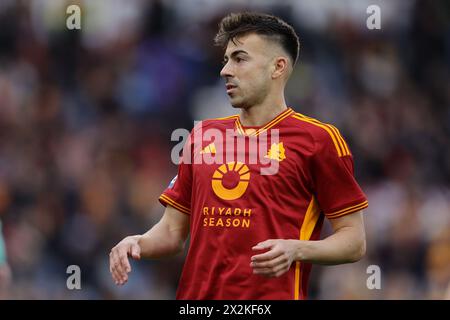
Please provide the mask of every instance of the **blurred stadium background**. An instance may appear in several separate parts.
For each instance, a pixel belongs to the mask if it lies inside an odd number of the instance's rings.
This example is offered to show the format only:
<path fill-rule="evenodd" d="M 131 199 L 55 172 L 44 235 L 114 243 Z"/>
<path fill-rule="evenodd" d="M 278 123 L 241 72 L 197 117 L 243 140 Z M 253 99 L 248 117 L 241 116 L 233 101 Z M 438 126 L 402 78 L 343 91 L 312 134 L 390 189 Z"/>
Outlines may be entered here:
<path fill-rule="evenodd" d="M 32 0 L 28 1 L 0 0 L 0 214 L 12 278 L 11 284 L 0 284 L 0 297 L 8 299 L 173 299 L 184 256 L 158 261 L 133 262 L 133 274 L 125 287 L 115 287 L 109 275 L 108 254 L 111 247 L 126 235 L 144 232 L 160 218 L 163 209 L 156 199 L 177 171 L 170 159 L 171 133 L 176 128 L 192 129 L 194 120 L 231 115 L 234 110 L 228 104 L 223 82 L 219 77 L 223 52 L 212 43 L 219 19 L 229 11 L 256 10 L 277 14 L 295 26 L 302 44 L 299 64 L 288 87 L 288 102 L 296 111 L 336 124 L 347 139 L 354 154 L 357 178 L 368 196 L 370 206 L 365 212 L 368 243 L 367 257 L 352 265 L 314 268 L 310 288 L 310 299 L 442 299 L 450 280 L 450 2 L 402 0 L 220 1 L 216 0 L 150 1 L 133 0 L 77 1 Z M 69 32 L 66 27 L 66 7 L 77 3 L 82 9 L 82 30 Z M 74 263 L 82 269 L 82 290 L 66 289 L 66 268 Z M 382 290 L 367 290 L 368 265 L 379 265 L 382 273 Z M 368 30 L 366 9 L 372 3 L 381 7 L 381 30 Z M 331 231 L 326 224 L 324 235 Z"/>

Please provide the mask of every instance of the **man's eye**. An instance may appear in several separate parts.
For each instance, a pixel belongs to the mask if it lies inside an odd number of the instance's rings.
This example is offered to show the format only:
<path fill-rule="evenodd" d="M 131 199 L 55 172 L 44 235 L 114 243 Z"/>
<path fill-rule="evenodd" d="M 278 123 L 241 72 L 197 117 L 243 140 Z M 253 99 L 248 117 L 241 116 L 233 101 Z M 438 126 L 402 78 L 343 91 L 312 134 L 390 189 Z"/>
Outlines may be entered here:
<path fill-rule="evenodd" d="M 236 57 L 236 59 L 235 59 L 237 63 L 238 63 L 244 60 L 245 59 L 239 58 L 241 57 Z"/>

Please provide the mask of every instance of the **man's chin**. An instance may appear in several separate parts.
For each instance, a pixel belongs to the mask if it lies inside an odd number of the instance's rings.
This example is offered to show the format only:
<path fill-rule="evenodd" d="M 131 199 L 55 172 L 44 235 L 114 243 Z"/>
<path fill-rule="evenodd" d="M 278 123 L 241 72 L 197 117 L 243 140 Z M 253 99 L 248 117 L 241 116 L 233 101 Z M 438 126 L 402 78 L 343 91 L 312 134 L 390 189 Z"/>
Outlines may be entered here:
<path fill-rule="evenodd" d="M 230 99 L 230 103 L 233 108 L 241 109 L 245 109 L 246 108 L 246 104 L 242 101 L 238 101 L 231 98 Z"/>

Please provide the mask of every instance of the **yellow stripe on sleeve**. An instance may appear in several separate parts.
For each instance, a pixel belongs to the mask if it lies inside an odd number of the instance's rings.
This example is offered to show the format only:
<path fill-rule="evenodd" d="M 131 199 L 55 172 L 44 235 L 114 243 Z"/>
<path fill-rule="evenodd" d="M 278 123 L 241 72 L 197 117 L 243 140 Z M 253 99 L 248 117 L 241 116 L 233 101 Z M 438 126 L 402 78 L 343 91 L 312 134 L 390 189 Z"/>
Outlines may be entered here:
<path fill-rule="evenodd" d="M 350 155 L 350 152 L 348 146 L 345 141 L 345 140 L 342 136 L 340 132 L 335 126 L 331 125 L 329 125 L 330 127 L 334 129 L 334 131 L 340 142 L 341 146 L 342 147 L 344 156 L 349 155 Z"/>
<path fill-rule="evenodd" d="M 178 210 L 184 213 L 189 214 L 190 214 L 190 209 L 180 204 L 167 196 L 163 194 L 160 197 L 160 199 L 169 204 Z"/>
<path fill-rule="evenodd" d="M 326 213 L 327 218 L 331 219 L 343 216 L 363 209 L 367 207 L 368 207 L 368 202 L 367 200 L 359 204 L 355 205 L 330 213 Z"/>

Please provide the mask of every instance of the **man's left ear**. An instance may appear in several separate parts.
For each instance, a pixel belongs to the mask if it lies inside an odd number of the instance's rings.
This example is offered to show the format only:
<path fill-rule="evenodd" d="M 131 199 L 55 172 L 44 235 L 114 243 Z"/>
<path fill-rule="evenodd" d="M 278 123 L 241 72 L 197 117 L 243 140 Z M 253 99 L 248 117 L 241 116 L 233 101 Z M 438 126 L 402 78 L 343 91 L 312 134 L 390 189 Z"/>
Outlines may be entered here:
<path fill-rule="evenodd" d="M 286 57 L 280 56 L 275 58 L 274 66 L 274 70 L 271 77 L 275 79 L 280 77 L 287 72 L 288 66 L 288 60 Z"/>

